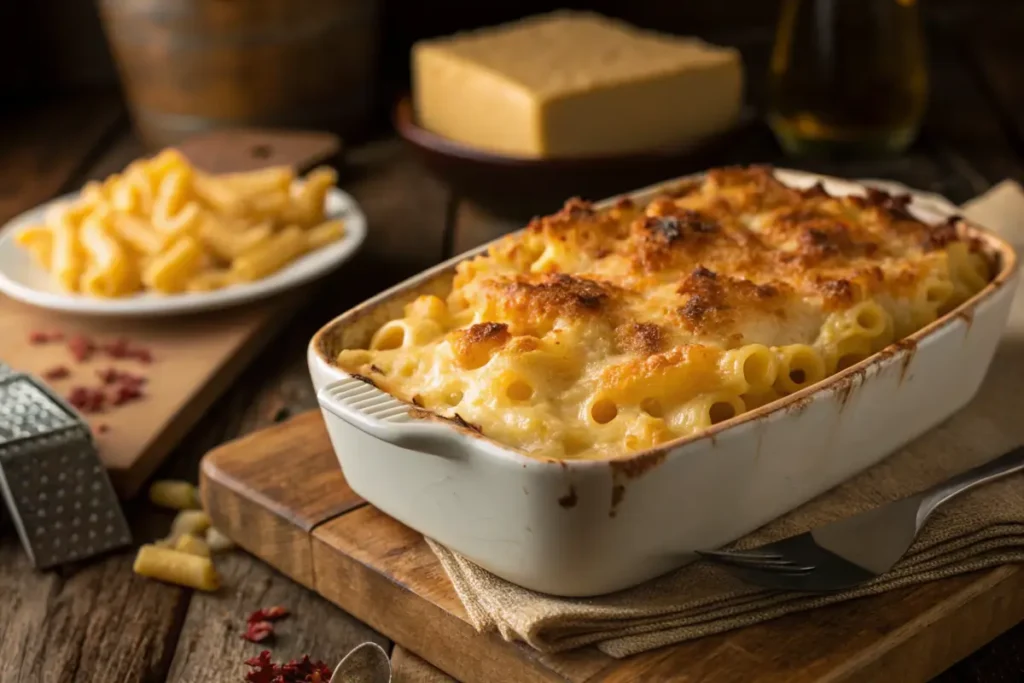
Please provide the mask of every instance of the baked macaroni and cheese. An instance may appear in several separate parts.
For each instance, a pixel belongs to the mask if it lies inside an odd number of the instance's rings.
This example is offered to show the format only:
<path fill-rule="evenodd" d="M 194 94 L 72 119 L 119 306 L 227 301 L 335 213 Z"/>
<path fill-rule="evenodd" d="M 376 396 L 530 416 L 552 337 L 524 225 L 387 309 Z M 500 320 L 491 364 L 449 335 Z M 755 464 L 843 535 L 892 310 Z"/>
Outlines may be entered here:
<path fill-rule="evenodd" d="M 336 173 L 328 167 L 315 168 L 301 180 L 289 166 L 275 166 L 246 173 L 208 174 L 192 166 L 178 150 L 166 149 L 153 157 L 132 162 L 123 172 L 87 184 L 75 199 L 52 206 L 42 224 L 28 226 L 18 232 L 16 242 L 29 251 L 63 290 L 94 297 L 123 297 L 146 291 L 162 294 L 212 290 L 261 279 L 276 272 L 304 254 L 344 237 L 344 223 L 325 217 L 325 197 L 336 181 Z"/>
<path fill-rule="evenodd" d="M 555 215 L 533 220 L 525 231 L 503 238 L 483 254 L 458 264 L 447 299 L 423 295 L 405 307 L 405 317 L 380 326 L 365 349 L 343 350 L 337 364 L 415 406 L 477 426 L 485 436 L 532 455 L 555 458 L 612 458 L 691 434 L 809 386 L 916 331 L 979 292 L 990 279 L 990 266 L 979 245 L 958 233 L 956 221 L 926 226 L 907 211 L 909 199 L 869 190 L 866 196 L 830 196 L 821 185 L 803 191 L 785 186 L 765 167 L 717 169 L 640 207 L 626 199 L 604 210 L 574 199 Z"/>

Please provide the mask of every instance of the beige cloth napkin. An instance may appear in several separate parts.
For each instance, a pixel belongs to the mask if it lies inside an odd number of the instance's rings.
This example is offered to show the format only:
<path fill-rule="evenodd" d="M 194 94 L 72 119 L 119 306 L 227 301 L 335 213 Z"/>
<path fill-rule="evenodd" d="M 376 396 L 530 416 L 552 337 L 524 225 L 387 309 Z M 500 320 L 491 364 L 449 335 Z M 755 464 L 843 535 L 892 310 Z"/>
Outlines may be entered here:
<path fill-rule="evenodd" d="M 762 622 L 787 614 L 950 576 L 1024 560 L 1024 487 L 1019 477 L 1011 477 L 965 494 L 937 511 L 906 557 L 886 576 L 844 593 L 819 595 L 771 592 L 748 586 L 715 566 L 697 562 L 632 589 L 590 599 L 561 598 L 529 591 L 497 577 L 438 544 L 428 541 L 450 578 L 476 629 L 498 631 L 507 640 L 520 640 L 541 651 L 560 651 L 592 643 L 612 657 L 623 657 L 662 646 Z M 1024 388 L 1024 294 L 1017 292 L 1009 324 L 985 383 L 972 403 L 949 420 L 873 468 L 737 542 L 738 547 L 749 547 L 783 538 L 917 492 L 1024 443 L 1024 412 L 1018 398 Z M 1006 181 L 963 207 L 963 214 L 999 233 L 1024 254 L 1024 191 L 1016 182 Z"/>

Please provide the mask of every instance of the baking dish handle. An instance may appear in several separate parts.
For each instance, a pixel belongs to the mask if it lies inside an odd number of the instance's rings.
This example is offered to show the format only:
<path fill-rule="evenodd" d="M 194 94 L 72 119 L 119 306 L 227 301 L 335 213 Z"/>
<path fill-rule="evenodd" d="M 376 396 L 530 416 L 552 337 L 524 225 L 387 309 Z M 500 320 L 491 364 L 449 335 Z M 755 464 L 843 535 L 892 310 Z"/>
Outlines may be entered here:
<path fill-rule="evenodd" d="M 363 432 L 388 443 L 407 449 L 447 458 L 463 456 L 467 449 L 462 436 L 447 425 L 413 416 L 413 407 L 378 389 L 371 383 L 355 377 L 347 377 L 322 387 L 317 394 L 318 402 L 323 409 Z"/>

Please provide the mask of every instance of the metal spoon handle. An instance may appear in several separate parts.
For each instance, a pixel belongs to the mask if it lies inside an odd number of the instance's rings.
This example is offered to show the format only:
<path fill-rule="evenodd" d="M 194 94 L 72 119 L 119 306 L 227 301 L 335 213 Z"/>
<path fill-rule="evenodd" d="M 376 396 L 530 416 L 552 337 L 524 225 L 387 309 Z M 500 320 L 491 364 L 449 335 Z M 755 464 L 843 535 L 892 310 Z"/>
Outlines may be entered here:
<path fill-rule="evenodd" d="M 958 495 L 973 488 L 1019 471 L 1024 470 L 1024 445 L 979 466 L 951 478 L 923 493 L 918 515 L 918 528 L 941 505 Z"/>
<path fill-rule="evenodd" d="M 391 683 L 392 673 L 389 656 L 384 649 L 372 641 L 368 641 L 359 645 L 348 653 L 337 666 L 332 675 L 330 683 Z"/>

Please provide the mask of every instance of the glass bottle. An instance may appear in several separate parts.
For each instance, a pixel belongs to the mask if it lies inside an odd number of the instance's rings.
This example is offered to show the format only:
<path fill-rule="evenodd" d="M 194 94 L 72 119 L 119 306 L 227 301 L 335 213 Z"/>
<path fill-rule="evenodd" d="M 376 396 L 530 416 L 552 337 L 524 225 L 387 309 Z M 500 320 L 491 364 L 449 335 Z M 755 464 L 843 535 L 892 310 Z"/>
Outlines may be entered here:
<path fill-rule="evenodd" d="M 867 156 L 904 151 L 916 137 L 928 98 L 928 77 L 923 33 L 917 0 L 783 0 L 770 66 L 768 122 L 784 150 L 793 155 Z"/>

